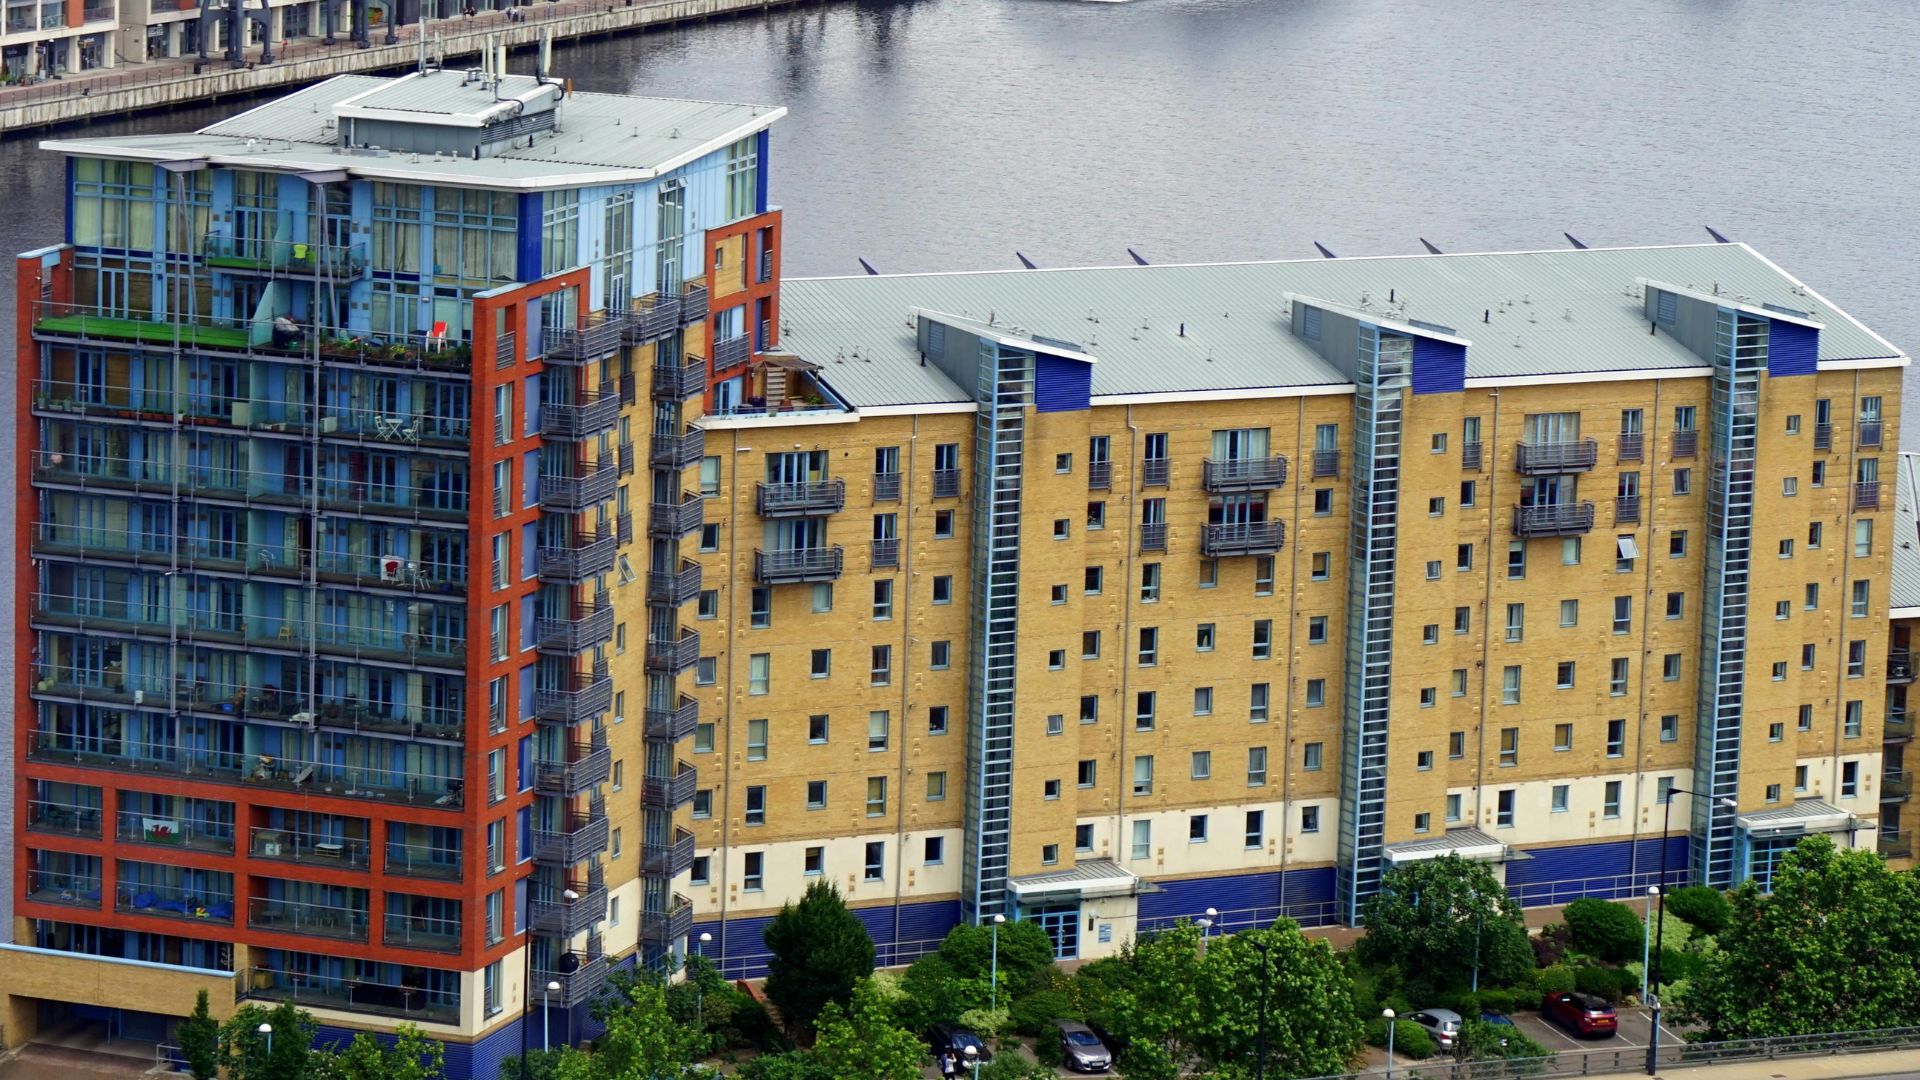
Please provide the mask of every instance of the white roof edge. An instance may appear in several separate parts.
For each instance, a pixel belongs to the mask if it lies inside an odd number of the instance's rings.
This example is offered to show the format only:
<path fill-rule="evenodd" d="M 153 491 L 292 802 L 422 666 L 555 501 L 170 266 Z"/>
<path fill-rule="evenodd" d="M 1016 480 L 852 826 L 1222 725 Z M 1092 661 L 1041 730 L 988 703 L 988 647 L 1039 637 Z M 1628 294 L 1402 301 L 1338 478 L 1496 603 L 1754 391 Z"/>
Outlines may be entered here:
<path fill-rule="evenodd" d="M 1743 242 L 1738 242 L 1739 246 L 1772 270 L 1793 283 L 1832 312 L 1856 326 L 1873 338 L 1886 346 L 1890 354 L 1901 357 L 1903 362 L 1901 366 L 1906 366 L 1907 354 L 1902 350 L 1863 322 L 1855 318 L 1839 306 L 1755 249 Z"/>
<path fill-rule="evenodd" d="M 1643 288 L 1655 288 L 1700 301 L 1734 309 L 1760 317 L 1786 322 L 1817 330 L 1825 330 L 1827 325 L 1815 319 L 1809 314 L 1796 314 L 1771 309 L 1763 305 L 1738 299 L 1733 296 L 1706 292 L 1695 288 L 1677 285 L 1656 279 L 1637 277 L 1635 282 Z"/>
<path fill-rule="evenodd" d="M 1889 610 L 1888 615 L 1889 620 L 1920 619 L 1920 606 L 1907 606 L 1905 607 L 1894 607 Z"/>
<path fill-rule="evenodd" d="M 1051 344 L 1032 336 L 1022 336 L 1002 331 L 997 327 L 966 316 L 927 308 L 913 307 L 909 312 L 916 318 L 926 318 L 994 341 L 999 344 L 1092 364 L 1098 362 L 1093 355 Z"/>
<path fill-rule="evenodd" d="M 970 402 L 930 402 L 920 404 L 910 403 L 856 408 L 857 415 L 864 417 L 879 417 L 942 414 L 970 414 L 978 411 L 977 403 Z"/>
<path fill-rule="evenodd" d="M 1889 356 L 1891 357 L 1844 359 L 1817 362 L 1817 370 L 1824 371 L 1864 370 L 1883 368 L 1906 368 L 1912 363 L 1909 357 L 1902 355 Z"/>
<path fill-rule="evenodd" d="M 1711 377 L 1712 368 L 1701 366 L 1671 368 L 1642 368 L 1610 371 L 1560 372 L 1548 374 L 1470 377 L 1465 380 L 1464 385 L 1467 389 L 1509 386 L 1533 386 L 1633 381 L 1651 379 Z"/>
<path fill-rule="evenodd" d="M 1386 849 L 1385 854 L 1389 862 L 1396 864 L 1435 859 L 1449 855 L 1475 861 L 1505 861 L 1507 853 L 1507 845 L 1498 842 L 1490 844 L 1478 844 L 1453 847 L 1436 846 L 1423 848 L 1417 850 L 1396 852 L 1390 844 Z"/>
<path fill-rule="evenodd" d="M 1415 336 L 1452 343 L 1465 347 L 1471 347 L 1471 341 L 1459 335 L 1457 331 L 1439 330 L 1416 325 L 1407 320 L 1388 317 L 1359 308 L 1307 294 L 1286 291 L 1281 294 L 1282 299 L 1290 305 L 1294 303 L 1304 303 L 1323 308 L 1385 329 L 1389 329 Z"/>
<path fill-rule="evenodd" d="M 1302 397 L 1351 395 L 1357 391 L 1353 383 L 1330 383 L 1206 390 L 1147 392 L 1131 394 L 1093 395 L 1090 399 L 1091 406 L 1276 399 Z"/>

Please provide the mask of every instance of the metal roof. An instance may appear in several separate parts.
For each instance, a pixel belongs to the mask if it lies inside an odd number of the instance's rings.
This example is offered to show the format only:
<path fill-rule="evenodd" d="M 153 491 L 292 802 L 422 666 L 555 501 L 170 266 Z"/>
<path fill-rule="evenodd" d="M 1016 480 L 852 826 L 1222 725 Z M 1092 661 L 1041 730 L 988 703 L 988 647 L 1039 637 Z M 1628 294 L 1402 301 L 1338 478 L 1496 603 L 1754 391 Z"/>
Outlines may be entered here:
<path fill-rule="evenodd" d="M 1752 832 L 1767 833 L 1786 831 L 1813 830 L 1830 831 L 1844 827 L 1858 816 L 1817 798 L 1797 799 L 1793 805 L 1771 810 L 1739 814 L 1736 823 Z"/>
<path fill-rule="evenodd" d="M 1895 618 L 1920 618 L 1920 511 L 1916 508 L 1920 495 L 1920 454 L 1901 452 L 1895 460 L 1894 505 L 1894 534 L 1892 542 L 1889 606 Z"/>
<path fill-rule="evenodd" d="M 1395 863 L 1407 862 L 1453 854 L 1472 860 L 1500 859 L 1506 854 L 1506 844 L 1478 828 L 1466 827 L 1447 829 L 1441 836 L 1386 845 L 1384 850 L 1389 861 Z"/>
<path fill-rule="evenodd" d="M 578 92 L 560 101 L 557 131 L 535 134 L 533 144 L 491 153 L 477 160 L 338 146 L 332 127 L 335 106 L 352 98 L 386 111 L 470 116 L 492 93 L 461 86 L 464 72 L 450 70 L 393 79 L 347 74 L 281 97 L 196 132 L 155 135 L 85 137 L 42 142 L 43 149 L 74 155 L 158 161 L 204 158 L 225 166 L 293 171 L 345 168 L 356 176 L 458 186 L 531 189 L 647 180 L 765 128 L 786 114 L 782 107 Z M 507 92 L 523 93 L 536 84 L 531 77 L 509 76 L 503 85 Z"/>
<path fill-rule="evenodd" d="M 1079 859 L 1073 867 L 1061 870 L 1015 877 L 1009 880 L 1008 891 L 1024 898 L 1040 895 L 1073 893 L 1085 898 L 1155 892 L 1160 890 L 1110 858 Z"/>
<path fill-rule="evenodd" d="M 782 346 L 823 364 L 823 377 L 858 408 L 970 401 L 972 396 L 920 361 L 911 312 L 918 308 L 949 313 L 1028 336 L 1038 334 L 1068 342 L 1094 357 L 1092 393 L 1099 397 L 1344 388 L 1349 379 L 1290 331 L 1288 293 L 1374 314 L 1382 320 L 1445 325 L 1467 341 L 1469 380 L 1693 369 L 1703 361 L 1668 334 L 1650 335 L 1636 281 L 1652 278 L 1719 292 L 1744 304 L 1773 304 L 1806 312 L 1822 324 L 1819 360 L 1903 360 L 1904 354 L 1742 243 L 1682 246 L 1178 265 L 789 279 L 782 284 Z"/>

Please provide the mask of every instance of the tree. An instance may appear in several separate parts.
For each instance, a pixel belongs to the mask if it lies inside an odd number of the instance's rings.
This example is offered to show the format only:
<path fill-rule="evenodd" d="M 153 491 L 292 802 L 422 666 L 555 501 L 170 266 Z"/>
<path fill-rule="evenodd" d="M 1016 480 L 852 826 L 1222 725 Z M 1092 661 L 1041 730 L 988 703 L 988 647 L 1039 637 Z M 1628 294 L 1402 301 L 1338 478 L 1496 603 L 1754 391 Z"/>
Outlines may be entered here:
<path fill-rule="evenodd" d="M 1587 896 L 1565 905 L 1563 916 L 1576 949 L 1605 961 L 1619 963 L 1640 956 L 1645 928 L 1640 917 L 1627 905 Z"/>
<path fill-rule="evenodd" d="M 316 1075 L 312 1043 L 318 1027 L 310 1016 L 290 1003 L 283 1002 L 272 1010 L 250 1005 L 237 1009 L 221 1028 L 221 1042 L 225 1052 L 224 1064 L 229 1080 L 312 1080 Z M 263 1022 L 271 1027 L 271 1037 L 258 1031 Z"/>
<path fill-rule="evenodd" d="M 1197 1014 L 1190 1041 L 1194 1050 L 1222 1076 L 1251 1075 L 1259 1051 L 1261 987 L 1268 993 L 1266 1020 L 1267 1076 L 1326 1076 L 1344 1072 L 1362 1046 L 1364 1029 L 1358 1013 L 1353 983 L 1327 942 L 1307 939 L 1292 920 L 1281 920 L 1270 929 L 1251 929 L 1209 941 L 1195 977 Z"/>
<path fill-rule="evenodd" d="M 1015 921 L 998 926 L 998 966 L 1007 986 L 1024 987 L 1034 974 L 1051 966 L 1054 961 L 1054 947 L 1051 939 L 1038 923 Z M 962 977 L 987 977 L 992 969 L 995 929 L 990 925 L 964 924 L 952 928 L 937 952 Z"/>
<path fill-rule="evenodd" d="M 863 924 L 846 906 L 837 888 L 821 880 L 810 885 L 798 904 L 789 903 L 765 926 L 764 941 L 772 955 L 765 987 L 766 995 L 778 1006 L 789 1031 L 809 1030 L 827 1002 L 848 1002 L 855 984 L 874 970 L 875 948 Z"/>
<path fill-rule="evenodd" d="M 1379 891 L 1367 900 L 1363 913 L 1366 932 L 1359 945 L 1360 956 L 1371 963 L 1397 965 L 1408 978 L 1423 976 L 1437 988 L 1468 983 L 1478 958 L 1482 981 L 1507 985 L 1525 976 L 1531 967 L 1530 946 L 1522 963 L 1526 932 L 1520 910 L 1486 865 L 1450 855 L 1395 865 L 1384 871 Z"/>
<path fill-rule="evenodd" d="M 674 1021 L 668 1013 L 664 987 L 656 980 L 641 980 L 628 987 L 623 998 L 606 1012 L 606 1030 L 596 1042 L 596 1051 L 591 1058 L 593 1068 L 587 1075 L 599 1080 L 653 1080 L 658 1077 L 679 1076 L 704 1052 L 709 1042 L 704 1032 Z M 569 1063 L 564 1058 L 556 1067 L 556 1078 L 567 1080 Z"/>
<path fill-rule="evenodd" d="M 1708 886 L 1688 886 L 1675 890 L 1665 897 L 1665 904 L 1668 912 L 1706 934 L 1718 934 L 1725 926 L 1730 916 L 1730 906 L 1724 894 Z"/>
<path fill-rule="evenodd" d="M 1872 850 L 1838 850 L 1824 835 L 1805 838 L 1774 869 L 1771 894 L 1747 880 L 1732 893 L 1730 918 L 1679 1005 L 1682 1018 L 1702 1025 L 1705 1040 L 1726 1040 L 1908 1026 L 1920 1021 L 1920 878 L 1909 872 L 1895 872 Z"/>
<path fill-rule="evenodd" d="M 316 1072 L 321 1080 L 441 1080 L 444 1076 L 444 1046 L 439 1042 L 428 1038 L 414 1025 L 402 1023 L 396 1030 L 394 1042 L 390 1045 L 368 1033 L 358 1033 L 344 1049 L 333 1053 L 316 1055 Z"/>
<path fill-rule="evenodd" d="M 837 1002 L 827 1002 L 818 1017 L 818 1037 L 812 1053 L 828 1077 L 864 1080 L 920 1080 L 926 1052 L 916 1035 L 897 1024 L 887 1001 L 868 980 L 862 980 L 853 987 L 850 1004 L 844 1008 Z"/>
<path fill-rule="evenodd" d="M 220 1025 L 211 1017 L 208 992 L 203 989 L 198 992 L 194 1011 L 176 1026 L 175 1040 L 194 1080 L 216 1080 L 219 1068 L 219 1045 Z"/>

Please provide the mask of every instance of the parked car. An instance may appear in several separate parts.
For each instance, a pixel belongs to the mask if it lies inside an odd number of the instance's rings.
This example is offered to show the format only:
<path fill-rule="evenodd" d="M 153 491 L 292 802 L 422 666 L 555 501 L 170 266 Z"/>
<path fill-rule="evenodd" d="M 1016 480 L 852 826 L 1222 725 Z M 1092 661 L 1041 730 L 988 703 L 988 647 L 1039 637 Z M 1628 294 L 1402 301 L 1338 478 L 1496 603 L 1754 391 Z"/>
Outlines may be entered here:
<path fill-rule="evenodd" d="M 1072 1071 L 1093 1073 L 1106 1072 L 1112 1067 L 1113 1060 L 1111 1052 L 1087 1025 L 1074 1020 L 1056 1019 L 1051 1021 L 1059 1036 L 1065 1066 Z"/>
<path fill-rule="evenodd" d="M 1584 1037 L 1611 1037 L 1617 1033 L 1617 1018 L 1614 1008 L 1603 999 L 1592 995 L 1575 992 L 1556 992 L 1546 995 L 1541 1011 L 1543 1017 L 1557 1024 L 1571 1034 Z"/>
<path fill-rule="evenodd" d="M 978 1061 L 985 1062 L 991 1060 L 992 1054 L 984 1042 L 972 1030 L 956 1025 L 939 1024 L 934 1026 L 928 1034 L 928 1041 L 935 1059 L 950 1051 L 962 1065 L 966 1062 L 966 1050 L 970 1045 L 977 1053 Z"/>
<path fill-rule="evenodd" d="M 1498 1012 L 1483 1010 L 1480 1014 L 1480 1020 L 1485 1023 L 1509 1027 L 1515 1027 L 1513 1020 L 1506 1014 Z"/>
<path fill-rule="evenodd" d="M 1425 1029 L 1432 1038 L 1436 1047 L 1442 1052 L 1452 1052 L 1461 1033 L 1462 1018 L 1457 1012 L 1446 1009 L 1430 1009 L 1409 1014 L 1404 1019 Z"/>

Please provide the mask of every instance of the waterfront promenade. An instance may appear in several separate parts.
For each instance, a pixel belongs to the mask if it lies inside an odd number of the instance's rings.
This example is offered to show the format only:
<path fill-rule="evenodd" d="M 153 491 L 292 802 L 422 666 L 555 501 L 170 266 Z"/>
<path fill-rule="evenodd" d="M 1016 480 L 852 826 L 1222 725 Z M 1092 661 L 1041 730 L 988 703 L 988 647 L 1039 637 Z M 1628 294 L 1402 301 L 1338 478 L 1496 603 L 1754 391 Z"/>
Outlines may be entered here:
<path fill-rule="evenodd" d="M 408 68 L 418 62 L 420 35 L 426 35 L 429 55 L 452 63 L 478 54 L 492 37 L 512 50 L 532 46 L 549 30 L 556 42 L 625 33 L 647 28 L 764 11 L 813 1 L 805 0 L 543 0 L 514 9 L 512 21 L 505 8 L 396 28 L 390 44 L 385 26 L 370 30 L 370 46 L 362 48 L 342 34 L 332 46 L 306 39 L 275 47 L 272 64 L 259 64 L 260 49 L 249 49 L 247 67 L 233 68 L 221 57 L 202 62 L 196 57 L 161 60 L 126 68 L 77 73 L 24 86 L 0 88 L 0 136 L 101 118 L 202 103 L 302 85 L 343 74 Z"/>

